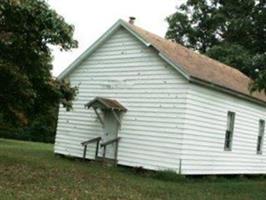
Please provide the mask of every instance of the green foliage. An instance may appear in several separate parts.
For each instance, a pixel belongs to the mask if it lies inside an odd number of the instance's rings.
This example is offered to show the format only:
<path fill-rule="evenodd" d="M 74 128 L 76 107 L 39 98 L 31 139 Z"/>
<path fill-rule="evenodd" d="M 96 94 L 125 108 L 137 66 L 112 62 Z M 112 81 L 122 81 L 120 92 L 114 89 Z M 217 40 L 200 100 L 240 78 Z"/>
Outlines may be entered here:
<path fill-rule="evenodd" d="M 264 91 L 265 93 L 266 83 L 266 66 L 265 68 L 266 60 L 266 53 L 262 54 L 264 55 L 258 55 L 254 57 L 254 64 L 258 70 L 256 71 L 257 73 L 256 80 L 252 86 L 251 89 L 253 91 L 259 90 L 257 91 Z M 264 68 L 261 68 L 261 66 L 264 66 Z"/>
<path fill-rule="evenodd" d="M 42 123 L 41 125 L 34 127 L 27 127 L 23 129 L 19 128 L 20 129 L 4 129 L 0 130 L 0 138 L 13 139 L 17 140 L 30 141 L 48 143 L 54 143 L 55 135 L 55 134 L 54 130 L 49 130 L 52 128 L 49 126 L 44 126 Z"/>
<path fill-rule="evenodd" d="M 50 46 L 53 45 L 58 46 L 62 50 L 68 50 L 77 46 L 77 41 L 73 40 L 73 35 L 74 27 L 66 23 L 63 18 L 50 8 L 46 2 L 42 0 L 1 0 L 0 7 L 0 102 L 0 112 L 2 116 L 2 122 L 7 123 L 11 123 L 17 126 L 26 125 L 31 127 L 35 127 L 37 123 L 42 124 L 48 124 L 48 126 L 53 126 L 55 113 L 60 102 L 69 110 L 76 92 L 76 88 L 71 88 L 68 83 L 54 79 L 51 74 L 52 64 L 51 65 L 52 58 Z"/>
<path fill-rule="evenodd" d="M 255 80 L 255 82 L 252 87 L 252 91 L 258 90 L 266 92 L 265 82 L 266 64 L 265 60 L 266 54 L 266 4 L 265 0 L 236 0 L 232 1 L 216 0 L 189 0 L 184 4 L 183 4 L 178 8 L 177 12 L 167 18 L 169 26 L 168 30 L 166 34 L 166 38 L 170 39 L 207 55 L 213 58 L 232 66 L 238 69 L 248 76 Z"/>

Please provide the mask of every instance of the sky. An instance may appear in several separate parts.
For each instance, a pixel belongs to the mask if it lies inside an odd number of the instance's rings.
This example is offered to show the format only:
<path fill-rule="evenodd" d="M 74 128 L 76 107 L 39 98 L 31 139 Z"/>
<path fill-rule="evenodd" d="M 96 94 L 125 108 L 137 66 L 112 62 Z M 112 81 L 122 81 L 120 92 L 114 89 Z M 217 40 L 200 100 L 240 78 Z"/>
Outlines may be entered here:
<path fill-rule="evenodd" d="M 52 75 L 57 76 L 97 39 L 119 19 L 128 20 L 129 15 L 136 17 L 135 24 L 144 28 L 161 36 L 164 36 L 167 29 L 167 25 L 165 18 L 176 11 L 176 6 L 184 2 L 186 0 L 108 0 L 48 0 L 49 5 L 59 14 L 65 18 L 66 22 L 75 26 L 74 38 L 79 41 L 79 47 L 68 52 L 61 52 L 58 48 L 53 48 L 53 53 L 54 59 L 53 63 L 54 67 Z"/>

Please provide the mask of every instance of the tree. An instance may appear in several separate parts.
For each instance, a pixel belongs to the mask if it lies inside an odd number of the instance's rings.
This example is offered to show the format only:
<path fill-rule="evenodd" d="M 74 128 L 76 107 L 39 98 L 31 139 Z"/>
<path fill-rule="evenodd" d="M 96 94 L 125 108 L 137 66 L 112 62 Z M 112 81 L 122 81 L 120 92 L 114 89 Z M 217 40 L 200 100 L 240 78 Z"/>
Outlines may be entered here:
<path fill-rule="evenodd" d="M 255 82 L 252 86 L 252 91 L 257 90 L 266 92 L 265 81 L 266 83 L 266 61 L 266 47 L 266 0 L 236 0 L 232 1 L 218 0 L 188 0 L 186 3 L 179 6 L 176 12 L 167 18 L 169 26 L 166 34 L 166 38 L 170 39 L 209 56 L 222 62 L 238 69 L 248 76 L 255 80 Z"/>
<path fill-rule="evenodd" d="M 67 50 L 77 47 L 77 41 L 73 39 L 74 27 L 66 23 L 63 18 L 50 8 L 44 0 L 0 0 L 0 94 L 0 116 L 4 122 L 17 125 L 27 125 L 35 120 L 44 116 L 50 117 L 51 109 L 57 109 L 60 101 L 67 109 L 70 109 L 76 92 L 76 88 L 72 88 L 68 82 L 57 80 L 53 78 L 51 73 L 52 67 L 51 60 L 52 62 L 51 45 L 59 46 L 61 50 Z"/>

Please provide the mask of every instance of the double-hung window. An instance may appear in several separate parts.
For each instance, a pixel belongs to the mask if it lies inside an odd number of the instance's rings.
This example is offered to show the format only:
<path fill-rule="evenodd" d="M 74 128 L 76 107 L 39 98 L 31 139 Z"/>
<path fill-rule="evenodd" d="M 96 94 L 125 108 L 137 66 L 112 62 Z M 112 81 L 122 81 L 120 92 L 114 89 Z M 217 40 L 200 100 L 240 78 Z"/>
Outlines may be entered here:
<path fill-rule="evenodd" d="M 227 114 L 227 127 L 225 137 L 225 141 L 224 150 L 227 151 L 231 151 L 232 149 L 233 132 L 234 130 L 235 114 L 234 112 L 230 112 L 230 110 Z"/>
<path fill-rule="evenodd" d="M 262 154 L 263 141 L 264 137 L 265 125 L 265 121 L 263 120 L 259 120 L 259 132 L 257 142 L 257 154 Z"/>

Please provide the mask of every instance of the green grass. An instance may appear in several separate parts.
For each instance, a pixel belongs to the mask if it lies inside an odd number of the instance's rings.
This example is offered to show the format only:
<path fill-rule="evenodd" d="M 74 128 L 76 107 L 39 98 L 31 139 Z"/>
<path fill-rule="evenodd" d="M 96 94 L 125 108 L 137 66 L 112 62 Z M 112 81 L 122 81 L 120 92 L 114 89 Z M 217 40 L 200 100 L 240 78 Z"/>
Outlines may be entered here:
<path fill-rule="evenodd" d="M 95 200 L 116 199 L 125 200 L 129 199 L 136 200 L 140 199 L 151 200 L 161 199 L 166 200 L 170 199 L 193 200 L 203 200 L 207 199 L 216 200 L 259 200 L 266 199 L 266 178 L 254 178 L 250 179 L 246 178 L 203 178 L 199 179 L 187 178 L 173 178 L 174 175 L 169 172 L 163 173 L 151 173 L 119 167 L 107 167 L 97 163 L 89 162 L 83 162 L 79 160 L 72 160 L 53 155 L 53 146 L 48 144 L 34 143 L 0 139 L 0 200 L 11 199 L 50 199 L 82 199 Z"/>

